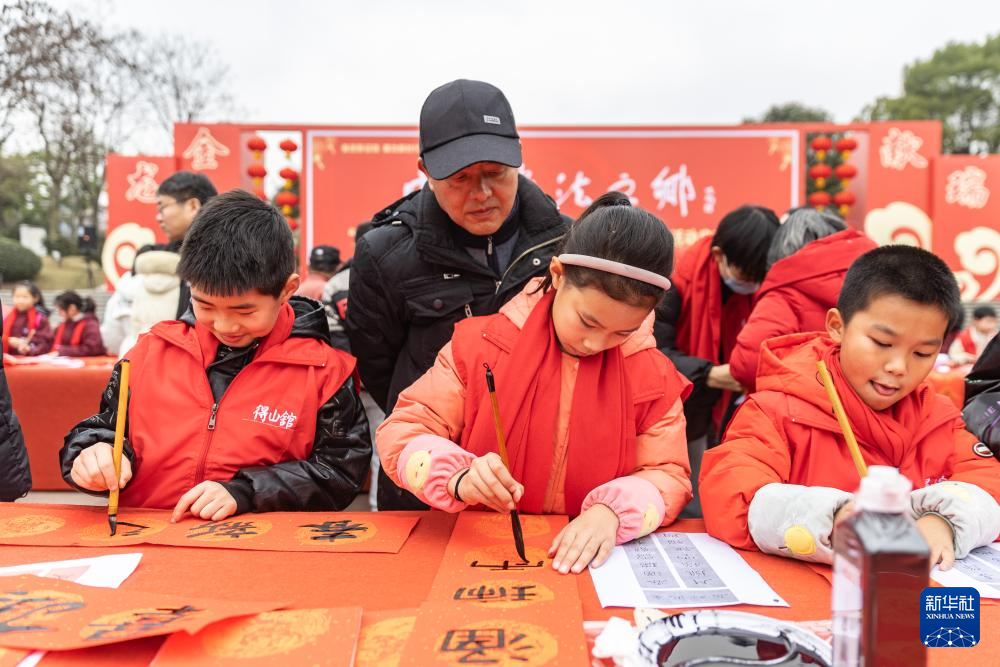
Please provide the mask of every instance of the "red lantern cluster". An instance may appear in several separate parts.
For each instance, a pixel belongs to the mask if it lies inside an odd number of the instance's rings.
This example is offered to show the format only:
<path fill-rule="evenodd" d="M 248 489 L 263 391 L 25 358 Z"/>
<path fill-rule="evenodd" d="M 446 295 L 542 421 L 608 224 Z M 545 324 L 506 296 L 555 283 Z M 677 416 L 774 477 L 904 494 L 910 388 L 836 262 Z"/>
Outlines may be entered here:
<path fill-rule="evenodd" d="M 247 174 L 252 179 L 255 195 L 262 199 L 266 200 L 266 194 L 264 193 L 263 180 L 266 176 L 267 172 L 262 162 L 263 153 L 267 148 L 267 144 L 265 140 L 258 135 L 254 134 L 246 141 L 246 147 L 253 154 L 254 163 L 250 164 L 247 169 Z"/>
<path fill-rule="evenodd" d="M 293 216 L 295 209 L 299 203 L 299 197 L 294 190 L 301 174 L 290 164 L 279 170 L 279 176 L 284 180 L 282 189 L 277 195 L 274 201 L 281 209 L 287 220 L 290 227 L 294 232 L 298 227 L 298 222 Z M 291 162 L 293 153 L 298 150 L 298 144 L 290 138 L 286 138 L 279 143 L 279 147 L 285 154 L 286 159 Z"/>
<path fill-rule="evenodd" d="M 816 161 L 808 168 L 808 175 L 814 186 L 814 190 L 807 198 L 809 205 L 819 210 L 824 210 L 827 206 L 835 205 L 839 213 L 845 217 L 856 200 L 855 195 L 848 191 L 850 180 L 857 176 L 858 170 L 854 165 L 847 163 L 847 159 L 859 143 L 849 136 L 840 137 L 835 143 L 829 136 L 820 135 L 814 137 L 809 144 Z M 837 181 L 830 182 L 834 176 Z"/>

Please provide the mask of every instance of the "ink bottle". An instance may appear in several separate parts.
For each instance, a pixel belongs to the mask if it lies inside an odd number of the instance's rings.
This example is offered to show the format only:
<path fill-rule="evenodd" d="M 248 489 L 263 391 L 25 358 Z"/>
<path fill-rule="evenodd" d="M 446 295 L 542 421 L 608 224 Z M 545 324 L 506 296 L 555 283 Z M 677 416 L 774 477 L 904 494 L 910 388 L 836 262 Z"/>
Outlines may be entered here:
<path fill-rule="evenodd" d="M 910 481 L 893 467 L 871 465 L 854 498 L 855 512 L 835 527 L 833 538 L 834 548 L 833 571 L 833 663 L 835 667 L 925 667 L 926 649 L 920 638 L 920 592 L 928 585 L 929 547 L 910 516 Z"/>

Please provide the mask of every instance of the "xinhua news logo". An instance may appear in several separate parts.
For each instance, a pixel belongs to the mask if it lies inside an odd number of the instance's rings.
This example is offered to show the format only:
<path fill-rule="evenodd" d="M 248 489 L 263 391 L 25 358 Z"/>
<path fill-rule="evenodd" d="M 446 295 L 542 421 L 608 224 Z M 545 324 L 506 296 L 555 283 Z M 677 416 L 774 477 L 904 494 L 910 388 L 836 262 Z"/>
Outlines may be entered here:
<path fill-rule="evenodd" d="M 971 647 L 977 645 L 980 639 L 980 594 L 974 587 L 928 587 L 921 592 L 921 616 L 920 625 L 922 642 L 928 647 Z"/>

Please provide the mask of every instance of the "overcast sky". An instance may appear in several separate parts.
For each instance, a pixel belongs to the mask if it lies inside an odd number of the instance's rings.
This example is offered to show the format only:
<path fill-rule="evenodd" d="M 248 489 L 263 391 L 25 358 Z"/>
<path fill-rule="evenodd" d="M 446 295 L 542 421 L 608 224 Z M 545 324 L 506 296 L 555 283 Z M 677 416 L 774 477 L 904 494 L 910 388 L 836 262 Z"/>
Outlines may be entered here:
<path fill-rule="evenodd" d="M 416 123 L 423 98 L 437 85 L 459 77 L 484 79 L 501 87 L 510 99 L 519 124 L 729 124 L 760 113 L 773 103 L 795 100 L 830 110 L 837 121 L 849 121 L 877 96 L 899 94 L 903 65 L 927 56 L 950 40 L 972 41 L 1000 31 L 1000 0 L 950 0 L 783 2 L 765 0 L 713 2 L 705 1 L 476 0 L 332 1 L 279 0 L 104 0 L 101 12 L 109 24 L 149 32 L 183 32 L 213 43 L 233 74 L 231 89 L 246 115 L 236 121 L 326 123 Z M 93 3 L 52 0 L 57 5 L 93 15 Z"/>

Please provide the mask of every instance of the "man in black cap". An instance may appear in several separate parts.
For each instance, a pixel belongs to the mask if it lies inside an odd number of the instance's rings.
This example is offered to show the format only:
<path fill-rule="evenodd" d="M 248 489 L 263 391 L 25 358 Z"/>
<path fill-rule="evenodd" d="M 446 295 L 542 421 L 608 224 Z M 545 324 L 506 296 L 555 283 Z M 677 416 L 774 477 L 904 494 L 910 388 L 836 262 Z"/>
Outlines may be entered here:
<path fill-rule="evenodd" d="M 295 294 L 320 301 L 327 282 L 336 274 L 340 267 L 340 252 L 338 248 L 328 245 L 318 245 L 313 248 L 310 254 L 308 273 Z"/>
<path fill-rule="evenodd" d="M 517 173 L 522 161 L 520 141 L 509 102 L 498 88 L 480 81 L 456 80 L 433 90 L 421 108 L 419 169 L 428 179 L 423 188 L 382 209 L 372 220 L 374 228 L 357 243 L 350 279 L 346 329 L 366 389 L 388 415 L 400 392 L 431 367 L 439 350 L 450 339 L 455 322 L 466 317 L 494 314 L 533 277 L 544 273 L 570 221 L 535 184 Z M 417 509 L 427 507 L 399 488 L 382 472 L 378 484 L 379 509 Z"/>

